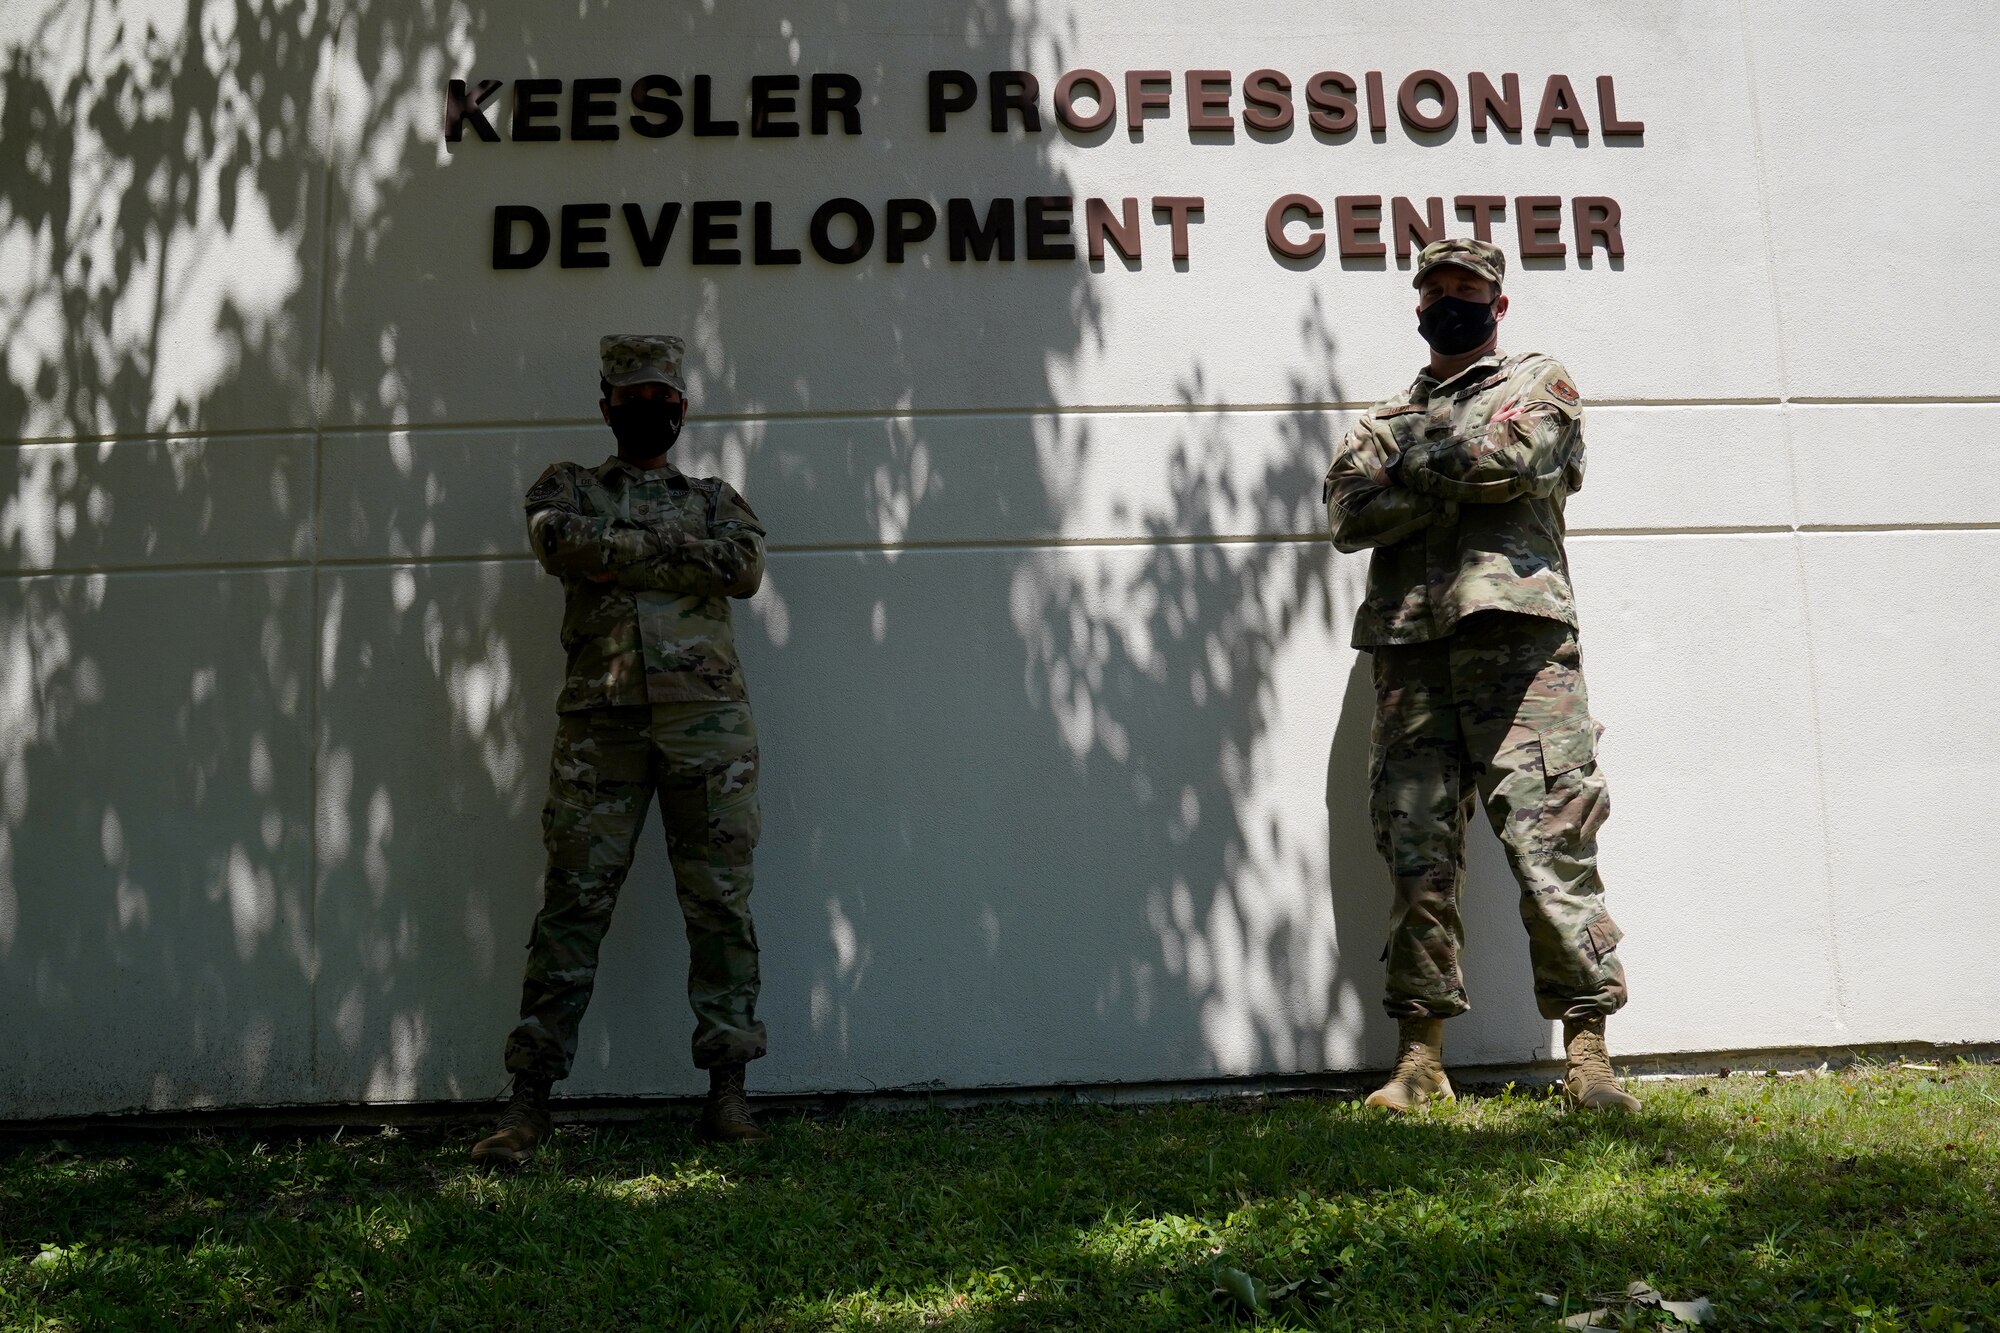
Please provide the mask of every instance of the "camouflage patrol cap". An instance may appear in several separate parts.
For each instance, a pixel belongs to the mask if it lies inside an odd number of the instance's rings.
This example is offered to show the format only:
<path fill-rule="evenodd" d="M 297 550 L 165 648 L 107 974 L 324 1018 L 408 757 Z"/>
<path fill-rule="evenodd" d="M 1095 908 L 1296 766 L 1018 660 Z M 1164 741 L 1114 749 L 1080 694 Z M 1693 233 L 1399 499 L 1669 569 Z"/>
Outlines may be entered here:
<path fill-rule="evenodd" d="M 600 341 L 601 377 L 611 387 L 620 387 L 649 382 L 667 384 L 685 395 L 687 391 L 679 368 L 686 344 L 680 336 L 668 334 L 620 334 L 604 336 Z"/>
<path fill-rule="evenodd" d="M 1419 286 L 1426 273 L 1438 266 L 1448 264 L 1460 266 L 1492 282 L 1497 293 L 1503 285 L 1505 265 L 1504 253 L 1492 244 L 1472 238 L 1446 238 L 1427 244 L 1420 252 L 1412 280 L 1412 286 Z"/>

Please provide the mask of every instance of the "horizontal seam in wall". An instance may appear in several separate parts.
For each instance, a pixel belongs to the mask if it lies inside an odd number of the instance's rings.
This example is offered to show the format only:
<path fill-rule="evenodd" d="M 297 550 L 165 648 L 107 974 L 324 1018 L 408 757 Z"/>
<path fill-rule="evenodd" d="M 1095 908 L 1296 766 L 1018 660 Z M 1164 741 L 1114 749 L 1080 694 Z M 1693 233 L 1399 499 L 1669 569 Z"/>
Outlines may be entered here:
<path fill-rule="evenodd" d="M 1960 523 L 1938 522 L 1915 525 L 1877 524 L 1801 524 L 1796 531 L 1806 534 L 1924 533 L 1931 532 L 1946 533 L 2000 530 L 2000 522 L 1982 521 Z"/>
<path fill-rule="evenodd" d="M 116 565 L 53 567 L 45 569 L 0 571 L 0 580 L 24 581 L 36 578 L 80 577 L 98 574 L 134 575 L 139 574 L 240 573 L 284 573 L 326 569 L 389 567 L 415 567 L 421 565 L 468 565 L 534 563 L 530 554 L 493 554 L 450 556 L 395 556 L 361 557 L 339 560 L 234 561 L 197 563 L 153 563 L 138 565 Z"/>
<path fill-rule="evenodd" d="M 1731 525 L 1699 526 L 1671 529 L 1655 529 L 1643 527 L 1607 527 L 1595 528 L 1571 527 L 1566 534 L 1568 539 L 1611 538 L 1681 536 L 1694 537 L 1788 535 L 1797 530 L 1790 524 L 1768 525 Z"/>
<path fill-rule="evenodd" d="M 1889 406 L 1950 405 L 1993 405 L 2000 402 L 2000 397 L 1985 395 L 1945 396 L 1939 395 L 1881 396 L 1793 396 L 1785 401 L 1790 405 Z"/>
<path fill-rule="evenodd" d="M 1209 545 L 1320 545 L 1327 541 L 1321 533 L 1298 534 L 1201 534 L 1142 539 L 1121 536 L 1074 538 L 1059 537 L 887 543 L 825 543 L 769 546 L 771 556 L 1000 551 L 1082 548 L 1133 549 Z M 309 560 L 158 563 L 128 565 L 60 566 L 28 570 L 0 570 L 0 581 L 105 575 L 307 571 L 315 566 L 331 570 L 405 567 L 534 563 L 531 554 L 491 553 L 442 556 L 382 555 Z M 1700 539 L 1802 535 L 1918 535 L 2000 531 L 2000 522 L 1905 525 L 1889 524 L 1746 526 L 1668 529 L 1629 528 L 1571 529 L 1571 540 Z"/>
<path fill-rule="evenodd" d="M 0 449 L 61 445 L 79 446 L 113 444 L 165 444 L 185 442 L 236 441 L 263 439 L 311 445 L 316 433 L 310 428 L 274 427 L 255 429 L 229 429 L 165 432 L 140 432 L 112 435 L 76 435 L 19 437 L 0 440 Z"/>
<path fill-rule="evenodd" d="M 1934 523 L 1918 524 L 1814 524 L 1666 529 L 1631 528 L 1571 529 L 1568 535 L 1570 539 L 1703 538 L 1738 536 L 1843 535 L 1890 534 L 1913 535 L 2000 531 L 2000 522 Z"/>
<path fill-rule="evenodd" d="M 877 420 L 1059 418 L 1093 416 L 1203 416 L 1359 413 L 1373 404 L 1369 401 L 1215 404 L 1115 404 L 995 408 L 856 409 L 849 411 L 696 414 L 689 424 L 694 427 L 763 423 L 795 425 Z M 1793 398 L 1787 402 L 1774 397 L 1692 399 L 1608 398 L 1588 400 L 1592 409 L 1692 409 L 1746 407 L 1821 406 L 2000 405 L 2000 396 L 1858 396 Z M 325 427 L 318 433 L 329 438 L 394 434 L 410 435 L 551 432 L 603 428 L 595 418 L 562 419 L 527 419 L 462 423 L 360 424 Z M 312 441 L 313 430 L 271 426 L 267 428 L 72 436 L 34 436 L 0 440 L 0 447 L 226 441 L 257 439 Z"/>
<path fill-rule="evenodd" d="M 914 542 L 887 544 L 808 544 L 770 547 L 772 554 L 865 554 L 873 552 L 982 551 L 1083 548 L 1134 548 L 1191 546 L 1196 545 L 1325 544 L 1325 534 L 1210 534 L 1169 536 L 1145 540 L 1124 536 L 1092 537 L 1060 537 Z"/>

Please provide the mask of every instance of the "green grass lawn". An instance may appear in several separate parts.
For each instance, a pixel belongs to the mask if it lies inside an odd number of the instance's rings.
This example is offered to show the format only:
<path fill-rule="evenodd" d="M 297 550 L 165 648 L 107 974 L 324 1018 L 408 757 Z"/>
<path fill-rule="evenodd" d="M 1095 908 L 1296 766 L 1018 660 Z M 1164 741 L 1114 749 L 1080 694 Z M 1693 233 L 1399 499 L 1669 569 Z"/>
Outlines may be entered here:
<path fill-rule="evenodd" d="M 846 1328 L 1176 1329 L 1212 1325 L 1369 1329 L 1557 1329 L 1562 1311 L 1540 1303 L 1544 1291 L 1570 1303 L 1644 1279 L 1671 1298 L 1710 1297 L 1721 1328 L 2000 1329 L 2000 1069 L 1960 1063 L 1932 1071 L 1875 1067 L 1807 1079 L 1748 1076 L 1648 1086 L 1638 1119 L 1572 1115 L 1543 1093 L 1482 1096 L 1403 1121 L 1383 1118 L 1348 1100 L 1306 1097 L 1114 1109 L 1069 1106 L 770 1118 L 778 1140 L 764 1151 L 697 1145 L 689 1115 L 562 1128 L 535 1164 L 515 1176 L 485 1176 L 467 1169 L 468 1126 L 278 1138 L 248 1134 L 0 1144 L 0 1327 L 21 1328 L 841 1329 Z M 1294 1290 L 1259 1317 L 1215 1290 L 1227 1267 Z"/>

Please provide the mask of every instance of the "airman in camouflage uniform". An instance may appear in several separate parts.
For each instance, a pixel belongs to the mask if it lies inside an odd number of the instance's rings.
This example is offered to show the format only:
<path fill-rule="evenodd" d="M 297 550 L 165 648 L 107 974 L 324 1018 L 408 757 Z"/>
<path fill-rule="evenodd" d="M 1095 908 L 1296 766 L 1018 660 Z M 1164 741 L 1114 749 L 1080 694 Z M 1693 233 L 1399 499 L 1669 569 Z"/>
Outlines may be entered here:
<path fill-rule="evenodd" d="M 619 439 L 618 453 L 593 469 L 565 461 L 549 467 L 526 494 L 527 531 L 537 559 L 566 591 L 561 639 L 568 656 L 542 828 L 548 856 L 543 905 L 532 932 L 519 1024 L 506 1041 L 505 1064 L 515 1077 L 515 1095 L 497 1131 L 474 1148 L 476 1161 L 518 1163 L 547 1135 L 547 1088 L 570 1071 L 601 945 L 652 800 L 659 804 L 690 947 L 689 997 L 695 1016 L 693 1063 L 712 1072 L 701 1128 L 711 1139 L 762 1139 L 742 1094 L 744 1065 L 765 1053 L 766 1031 L 754 1014 L 759 985 L 757 940 L 749 909 L 753 853 L 759 834 L 757 737 L 733 636 L 729 599 L 752 596 L 764 572 L 765 532 L 748 504 L 725 480 L 687 477 L 665 459 L 686 415 L 679 337 L 619 334 L 601 341 L 603 410 Z"/>
<path fill-rule="evenodd" d="M 1496 323 L 1505 314 L 1504 254 L 1484 242 L 1448 238 L 1425 247 L 1415 270 L 1421 329 L 1434 348 L 1430 364 L 1405 392 L 1363 413 L 1337 450 L 1323 490 L 1333 542 L 1346 553 L 1373 548 L 1365 599 L 1356 616 L 1353 644 L 1372 653 L 1377 704 L 1369 772 L 1373 831 L 1395 885 L 1385 1006 L 1401 1027 L 1397 1070 L 1368 1103 L 1400 1111 L 1452 1092 L 1442 1066 L 1442 1021 L 1469 1009 L 1459 966 L 1464 828 L 1476 801 L 1483 804 L 1519 883 L 1541 1013 L 1565 1021 L 1569 1096 L 1579 1105 L 1638 1108 L 1613 1077 L 1603 1043 L 1604 1019 L 1626 1003 L 1625 980 L 1596 862 L 1596 832 L 1610 812 L 1584 681 L 1564 541 L 1564 502 L 1582 485 L 1585 463 L 1581 396 L 1561 363 L 1543 353 L 1500 354 Z"/>

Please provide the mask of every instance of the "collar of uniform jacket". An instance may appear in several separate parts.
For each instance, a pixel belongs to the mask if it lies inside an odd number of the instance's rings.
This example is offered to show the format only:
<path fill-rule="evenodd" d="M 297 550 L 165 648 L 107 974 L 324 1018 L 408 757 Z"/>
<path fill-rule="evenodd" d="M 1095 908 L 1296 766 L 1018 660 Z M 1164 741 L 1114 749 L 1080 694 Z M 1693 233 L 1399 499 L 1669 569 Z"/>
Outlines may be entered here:
<path fill-rule="evenodd" d="M 687 490 L 691 485 L 687 477 L 671 462 L 664 463 L 659 467 L 651 469 L 641 469 L 613 453 L 598 469 L 599 475 L 604 476 L 612 472 L 622 472 L 641 478 L 658 474 L 663 476 L 665 483 L 670 489 Z"/>
<path fill-rule="evenodd" d="M 1426 367 L 1420 370 L 1410 390 L 1410 397 L 1413 402 L 1426 402 L 1431 395 L 1469 387 L 1479 379 L 1492 375 L 1500 368 L 1505 360 L 1505 354 L 1496 349 L 1465 368 L 1447 380 L 1438 381 Z"/>

